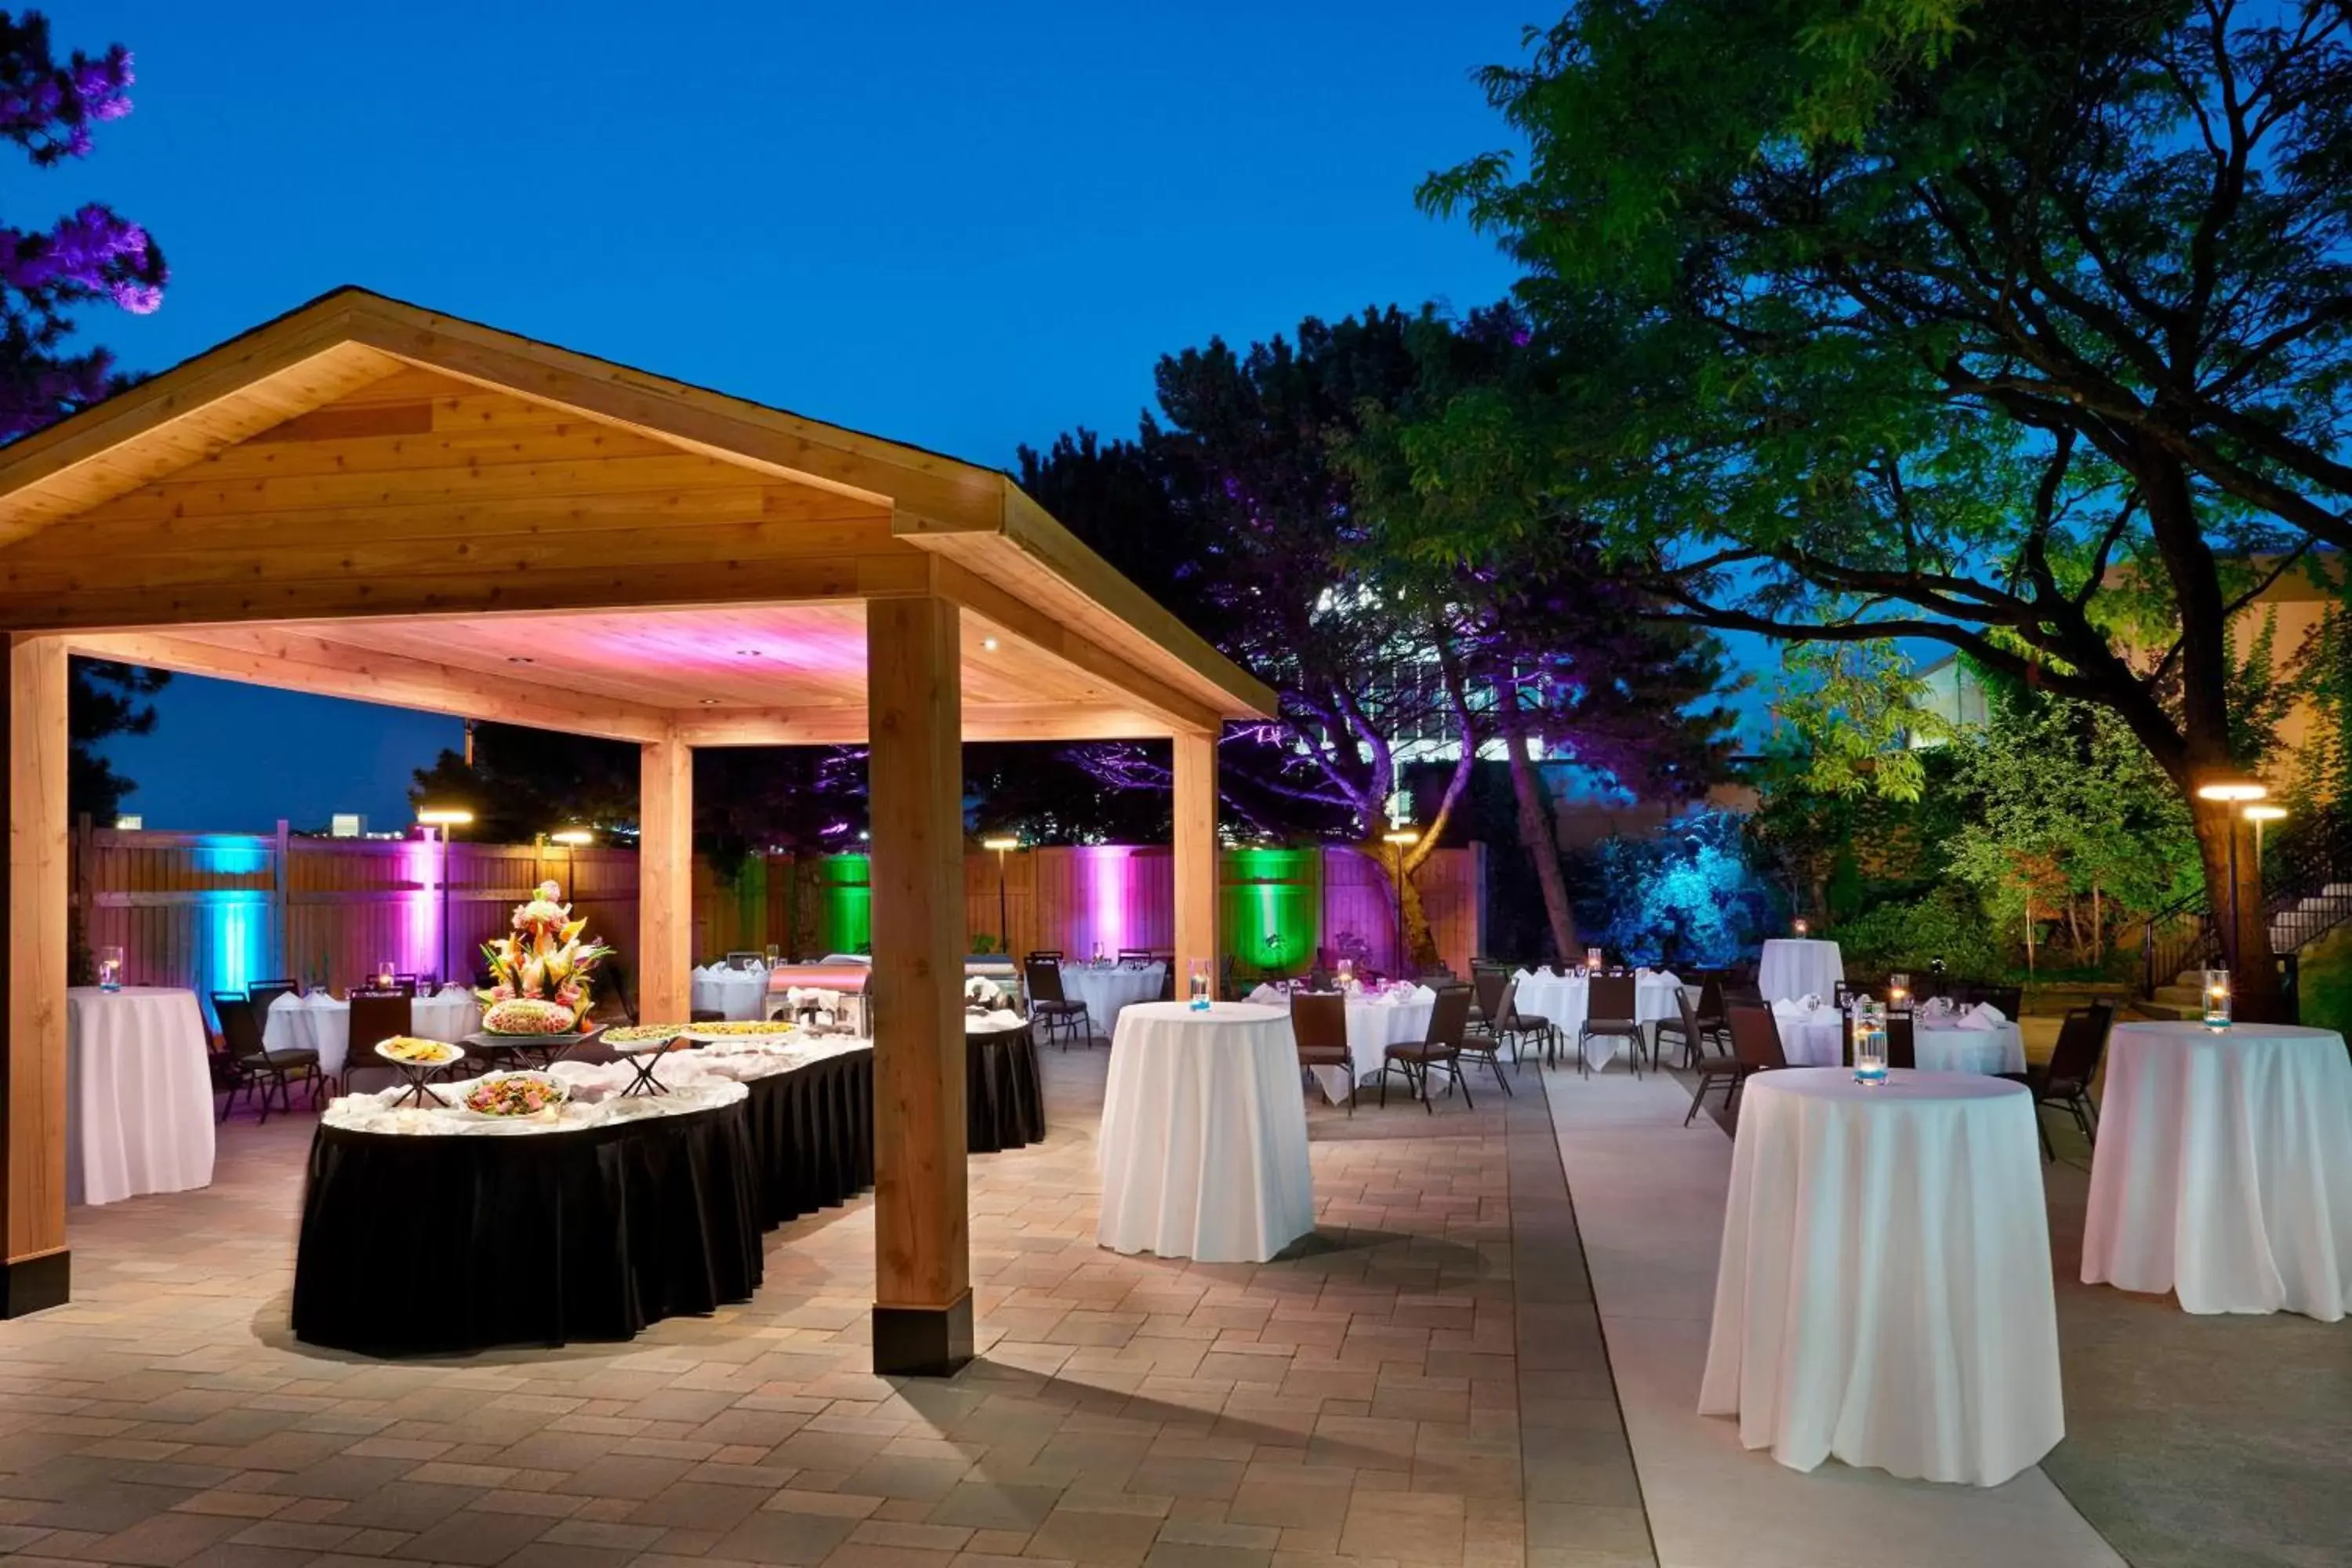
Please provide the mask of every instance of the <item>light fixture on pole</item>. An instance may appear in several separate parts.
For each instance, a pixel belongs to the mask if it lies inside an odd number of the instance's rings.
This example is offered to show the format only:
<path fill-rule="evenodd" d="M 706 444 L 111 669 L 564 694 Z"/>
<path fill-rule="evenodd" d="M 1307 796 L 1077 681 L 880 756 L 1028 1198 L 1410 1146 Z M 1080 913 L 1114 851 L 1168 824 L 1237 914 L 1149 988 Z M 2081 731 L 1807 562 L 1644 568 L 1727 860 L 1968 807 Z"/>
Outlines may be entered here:
<path fill-rule="evenodd" d="M 579 826 L 571 826 L 547 834 L 549 841 L 566 847 L 566 876 L 564 883 L 564 895 L 567 900 L 576 900 L 579 895 L 576 887 L 576 848 L 593 844 L 595 836 L 592 830 Z"/>
<path fill-rule="evenodd" d="M 453 979 L 448 949 L 448 931 L 449 830 L 455 826 L 471 824 L 475 816 L 469 809 L 452 805 L 420 805 L 416 813 L 416 823 L 429 831 L 436 829 L 441 847 L 438 879 L 440 884 L 440 920 L 436 943 L 437 962 L 442 980 Z"/>
<path fill-rule="evenodd" d="M 1019 848 L 1021 840 L 1016 837 L 999 836 L 982 839 L 982 847 L 996 853 L 999 868 L 1000 930 L 999 936 L 1002 950 L 1009 959 L 1011 953 L 1009 921 L 1009 909 L 1006 889 L 1006 856 L 1009 851 Z"/>
<path fill-rule="evenodd" d="M 1405 850 L 1420 841 L 1421 834 L 1416 828 L 1396 827 L 1383 835 L 1383 842 L 1391 847 L 1396 905 L 1396 965 L 1400 979 L 1409 957 L 1406 947 L 1403 891 L 1404 875 L 1402 863 Z"/>
<path fill-rule="evenodd" d="M 2240 918 L 2237 813 L 2231 814 L 2229 834 L 2229 921 L 2224 947 L 2231 970 L 2241 972 L 2240 984 L 2244 983 L 2240 957 Z M 2268 785 L 2248 777 L 2224 776 L 2210 779 L 2197 787 L 2194 794 L 2200 800 L 2231 805 L 2262 801 L 2269 795 Z"/>

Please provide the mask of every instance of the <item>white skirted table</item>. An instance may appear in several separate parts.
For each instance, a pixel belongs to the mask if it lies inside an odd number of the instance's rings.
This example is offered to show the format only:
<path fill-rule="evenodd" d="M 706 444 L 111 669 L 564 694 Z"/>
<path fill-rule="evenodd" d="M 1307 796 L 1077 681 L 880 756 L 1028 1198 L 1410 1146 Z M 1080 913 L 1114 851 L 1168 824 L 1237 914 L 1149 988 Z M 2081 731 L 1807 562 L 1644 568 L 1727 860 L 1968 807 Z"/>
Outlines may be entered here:
<path fill-rule="evenodd" d="M 1836 984 L 1843 979 L 1841 950 L 1835 942 L 1813 939 L 1773 939 L 1763 942 L 1758 973 L 1759 992 L 1767 1002 L 1811 995 L 1824 1001 L 1832 999 Z"/>
<path fill-rule="evenodd" d="M 2244 1023 L 2216 1031 L 2189 1021 L 2116 1024 L 2110 1035 L 2082 1257 L 2082 1280 L 2149 1293 L 2176 1292 L 2182 1310 L 2198 1314 L 2292 1311 L 2326 1321 L 2341 1321 L 2352 1308 L 2352 1066 L 2343 1037 L 2333 1030 Z"/>
<path fill-rule="evenodd" d="M 1181 1002 L 1149 1002 L 1126 1006 L 1114 1038 L 1097 1146 L 1102 1186 L 1098 1244 L 1114 1250 L 1215 1262 L 1266 1261 L 1315 1226 L 1303 1090 L 1287 1010 L 1248 1003 L 1219 1003 L 1201 1012 Z"/>
<path fill-rule="evenodd" d="M 350 1002 L 320 991 L 302 995 L 289 993 L 275 999 L 264 1026 L 264 1044 L 270 1050 L 306 1048 L 318 1051 L 322 1073 L 340 1079 L 350 1058 Z M 411 999 L 409 1034 L 457 1044 L 480 1028 L 481 1005 L 470 991 L 453 984 L 434 994 Z M 363 1042 L 363 1059 L 376 1042 Z"/>
<path fill-rule="evenodd" d="M 1995 1487 L 2040 1460 L 2064 1435 L 2057 1336 L 2039 1146 L 2031 1096 L 2021 1084 L 1981 1075 L 1895 1071 L 1885 1087 L 1864 1088 L 1843 1068 L 1768 1071 L 1748 1079 L 1738 1121 L 1700 1414 L 1738 1416 L 1741 1442 L 1801 1471 L 1832 1458 L 1909 1478 Z"/>
<path fill-rule="evenodd" d="M 104 1205 L 143 1194 L 177 1192 L 207 1186 L 212 1179 L 215 1152 L 214 1103 L 205 1025 L 193 991 L 131 986 L 112 993 L 78 986 L 67 992 L 67 1203 Z"/>
<path fill-rule="evenodd" d="M 1564 1042 L 1573 1048 L 1578 1030 L 1588 1016 L 1590 983 L 1582 974 L 1558 975 L 1548 971 L 1517 971 L 1515 1007 L 1522 1016 L 1541 1016 L 1560 1032 Z M 1655 1023 L 1679 1018 L 1677 995 L 1683 985 L 1672 972 L 1644 970 L 1636 971 L 1636 1020 L 1654 1033 Z M 1623 1037 L 1594 1035 L 1583 1043 L 1588 1066 L 1599 1071 L 1630 1045 Z"/>
<path fill-rule="evenodd" d="M 1937 1016 L 1920 1012 L 1914 1015 L 1915 1066 L 1921 1071 L 1989 1074 L 2022 1074 L 2026 1066 L 2020 1026 L 2013 1022 L 1986 1023 L 1954 1016 Z M 1771 1008 L 1788 1065 L 1837 1067 L 1845 1061 L 1846 1016 L 1828 1005 L 1808 1010 L 1799 999 L 1774 1002 Z"/>
<path fill-rule="evenodd" d="M 1066 998 L 1087 1005 L 1092 1032 L 1115 1040 L 1118 1019 L 1128 1006 L 1160 998 L 1167 973 L 1167 965 L 1160 961 L 1141 964 L 1125 963 L 1097 967 L 1067 962 L 1059 966 Z"/>

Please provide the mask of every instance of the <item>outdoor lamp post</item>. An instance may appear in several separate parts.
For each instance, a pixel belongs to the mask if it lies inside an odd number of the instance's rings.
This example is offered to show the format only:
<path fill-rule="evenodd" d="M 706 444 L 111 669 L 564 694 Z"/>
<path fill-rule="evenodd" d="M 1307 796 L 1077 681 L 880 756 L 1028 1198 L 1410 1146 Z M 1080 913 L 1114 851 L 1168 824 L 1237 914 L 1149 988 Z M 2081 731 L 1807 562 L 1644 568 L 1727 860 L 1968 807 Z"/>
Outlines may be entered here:
<path fill-rule="evenodd" d="M 594 835 L 592 830 L 578 826 L 570 826 L 546 835 L 550 842 L 562 846 L 566 850 L 566 877 L 564 882 L 564 892 L 567 900 L 577 900 L 575 855 L 577 848 L 593 843 Z"/>
<path fill-rule="evenodd" d="M 1006 889 L 1006 853 L 1020 847 L 1018 837 L 994 837 L 983 839 L 982 847 L 996 853 L 999 867 L 1000 943 L 1005 956 L 1010 957 L 1009 908 Z"/>
<path fill-rule="evenodd" d="M 475 815 L 465 807 L 424 805 L 416 811 L 416 822 L 430 832 L 436 828 L 440 846 L 440 864 L 438 877 L 440 884 L 440 916 L 436 944 L 438 963 L 444 982 L 452 978 L 448 950 L 448 917 L 449 831 L 453 826 L 471 824 Z"/>
<path fill-rule="evenodd" d="M 2257 780 L 2240 777 L 2221 777 L 2199 785 L 2194 794 L 2202 800 L 2237 805 L 2263 800 L 2269 793 L 2267 785 Z M 2229 878 L 2230 889 L 2228 933 L 2224 947 L 2231 970 L 2242 969 L 2239 942 L 2240 909 L 2238 884 L 2238 847 L 2237 813 L 2232 813 L 2229 836 Z"/>
<path fill-rule="evenodd" d="M 1383 835 L 1383 842 L 1391 846 L 1396 903 L 1396 967 L 1401 973 L 1409 956 L 1406 946 L 1403 899 L 1404 876 L 1402 863 L 1404 852 L 1410 847 L 1419 842 L 1421 836 L 1417 829 L 1399 826 Z"/>

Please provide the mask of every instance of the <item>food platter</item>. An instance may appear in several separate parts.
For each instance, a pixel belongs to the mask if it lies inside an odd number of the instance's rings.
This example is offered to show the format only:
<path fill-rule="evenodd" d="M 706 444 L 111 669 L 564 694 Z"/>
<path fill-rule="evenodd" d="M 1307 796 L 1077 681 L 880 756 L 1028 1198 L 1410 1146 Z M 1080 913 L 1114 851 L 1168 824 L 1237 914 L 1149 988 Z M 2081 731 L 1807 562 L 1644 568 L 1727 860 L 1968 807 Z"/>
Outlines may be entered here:
<path fill-rule="evenodd" d="M 704 1044 L 747 1045 L 784 1044 L 801 1032 L 797 1025 L 788 1020 L 751 1020 L 747 1021 L 718 1021 L 694 1024 L 685 1027 L 681 1037 Z"/>
<path fill-rule="evenodd" d="M 446 1066 L 460 1060 L 465 1054 L 462 1047 L 450 1042 L 415 1037 L 399 1036 L 378 1041 L 373 1048 L 375 1054 L 383 1059 L 404 1067 L 427 1068 Z"/>
<path fill-rule="evenodd" d="M 687 1039 L 687 1026 L 656 1025 L 653 1026 L 630 1026 L 608 1029 L 602 1036 L 603 1043 L 617 1055 L 633 1055 L 644 1052 L 672 1048 Z"/>
<path fill-rule="evenodd" d="M 569 1098 L 569 1088 L 560 1079 L 543 1072 L 524 1070 L 486 1074 L 468 1087 L 460 1100 L 460 1112 L 478 1120 L 509 1121 L 532 1120 L 551 1121 L 558 1118 Z"/>

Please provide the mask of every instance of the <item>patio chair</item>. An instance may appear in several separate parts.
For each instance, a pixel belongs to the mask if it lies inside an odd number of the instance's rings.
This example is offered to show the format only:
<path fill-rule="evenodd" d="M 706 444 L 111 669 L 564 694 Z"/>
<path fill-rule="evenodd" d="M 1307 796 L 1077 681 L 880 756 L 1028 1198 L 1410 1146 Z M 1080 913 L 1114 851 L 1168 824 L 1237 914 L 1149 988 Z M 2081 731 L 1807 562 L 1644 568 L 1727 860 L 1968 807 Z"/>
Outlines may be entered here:
<path fill-rule="evenodd" d="M 1498 1038 L 1507 1038 L 1512 1043 L 1515 1067 L 1520 1063 L 1522 1043 L 1530 1037 L 1538 1042 L 1539 1059 L 1549 1062 L 1555 1055 L 1560 1033 L 1557 1025 L 1546 1016 L 1528 1014 L 1517 1006 L 1517 979 L 1513 977 L 1507 983 L 1501 1005 L 1501 1013 L 1493 1031 Z"/>
<path fill-rule="evenodd" d="M 1346 997 L 1335 992 L 1300 992 L 1291 995 L 1291 1022 L 1301 1068 L 1335 1067 L 1344 1070 L 1349 1080 L 1348 1112 L 1351 1118 L 1357 1099 L 1353 1058 L 1347 1040 Z"/>
<path fill-rule="evenodd" d="M 1990 1005 L 1998 1009 L 2008 1021 L 2016 1022 L 2021 1015 L 2022 989 L 2020 985 L 1984 985 L 1973 987 L 1972 1002 L 1981 1005 Z"/>
<path fill-rule="evenodd" d="M 413 973 L 394 973 L 393 987 L 412 998 L 417 994 L 421 982 L 419 975 Z"/>
<path fill-rule="evenodd" d="M 2059 1036 L 2047 1064 L 2030 1065 L 2022 1077 L 2035 1100 L 2036 1122 L 2047 1160 L 2055 1160 L 2054 1148 L 2038 1112 L 2044 1104 L 2068 1110 L 2089 1144 L 2095 1145 L 2096 1114 L 2087 1090 L 2096 1073 L 2111 1026 L 2113 1008 L 2103 1003 L 2070 1009 L 2062 1023 Z"/>
<path fill-rule="evenodd" d="M 1899 1011 L 1890 1011 L 1885 1015 L 1885 1025 L 1886 1035 L 1886 1062 L 1890 1068 L 1916 1068 L 1915 1016 L 1909 1009 Z"/>
<path fill-rule="evenodd" d="M 211 999 L 233 1067 L 252 1104 L 254 1089 L 259 1088 L 258 1121 L 266 1122 L 273 1093 L 278 1098 L 280 1109 L 290 1115 L 290 1085 L 298 1079 L 309 1082 L 312 1105 L 317 1105 L 321 1076 L 318 1052 L 306 1047 L 271 1051 L 266 1047 L 260 1017 L 248 996 L 232 993 L 212 993 Z M 233 1089 L 223 1107 L 221 1118 L 225 1121 L 236 1098 Z"/>
<path fill-rule="evenodd" d="M 252 1004 L 257 1022 L 265 1027 L 272 1005 L 282 995 L 298 994 L 299 987 L 292 979 L 271 979 L 247 983 L 244 995 Z"/>
<path fill-rule="evenodd" d="M 358 991 L 351 993 L 348 1037 L 349 1047 L 342 1076 L 344 1092 L 352 1092 L 359 1072 L 381 1070 L 388 1085 L 401 1081 L 399 1069 L 374 1054 L 374 1046 L 383 1040 L 413 1033 L 413 997 L 398 989 Z"/>
<path fill-rule="evenodd" d="M 765 955 L 761 951 L 739 950 L 727 952 L 725 956 L 725 966 L 731 971 L 747 971 L 755 964 L 764 964 Z"/>
<path fill-rule="evenodd" d="M 1580 1026 L 1575 1047 L 1580 1071 L 1588 1077 L 1591 1068 L 1583 1044 L 1590 1037 L 1621 1037 L 1630 1040 L 1633 1074 L 1639 1078 L 1644 1038 L 1637 1016 L 1637 983 L 1632 975 L 1612 975 L 1594 976 L 1588 984 L 1588 1014 Z"/>
<path fill-rule="evenodd" d="M 1057 964 L 1063 961 L 1066 955 L 1063 950 L 1033 950 L 1024 959 L 1024 966 L 1028 963 L 1042 961 L 1053 963 Z"/>
<path fill-rule="evenodd" d="M 1726 1009 L 1734 1054 L 1740 1067 L 1726 1108 L 1736 1103 L 1747 1079 L 1758 1072 L 1785 1068 L 1787 1063 L 1775 1020 L 1769 1005 L 1732 1001 Z"/>
<path fill-rule="evenodd" d="M 1091 1046 L 1092 1033 L 1087 1005 L 1066 997 L 1060 963 L 1033 954 L 1024 963 L 1024 973 L 1031 1021 L 1041 1027 L 1049 1043 L 1058 1035 L 1075 1035 Z M 1066 1039 L 1060 1047 L 1066 1051 Z"/>
<path fill-rule="evenodd" d="M 1121 964 L 1148 964 L 1153 955 L 1150 950 L 1121 947 L 1117 952 L 1117 962 Z"/>
<path fill-rule="evenodd" d="M 1486 1064 L 1507 1097 L 1513 1093 L 1507 1079 L 1501 1071 L 1498 1054 L 1502 1041 L 1508 1036 L 1513 1046 L 1515 1065 L 1518 1063 L 1520 1037 L 1512 1034 L 1510 1027 L 1512 1003 L 1517 981 L 1506 979 L 1503 994 L 1498 1000 L 1495 1021 L 1484 1031 L 1474 1030 L 1465 1023 L 1459 1055 L 1462 1059 Z"/>
<path fill-rule="evenodd" d="M 1724 1001 L 1721 977 L 1709 973 L 1701 978 L 1699 998 L 1695 1007 L 1679 1005 L 1687 998 L 1687 986 L 1677 988 L 1678 1007 L 1676 1016 L 1658 1022 L 1653 1039 L 1653 1059 L 1654 1063 L 1670 1030 L 1682 1041 L 1684 1050 L 1683 1069 L 1692 1071 L 1712 1045 L 1718 1045 L 1728 1051 L 1728 1032 L 1723 1015 Z"/>
<path fill-rule="evenodd" d="M 1432 1115 L 1434 1110 L 1428 1098 L 1428 1079 L 1431 1068 L 1440 1068 L 1451 1075 L 1450 1094 L 1454 1086 L 1461 1087 L 1466 1108 L 1475 1110 L 1460 1069 L 1459 1058 L 1466 1029 L 1471 994 L 1468 986 L 1453 985 L 1439 988 L 1423 1042 L 1391 1044 L 1385 1047 L 1381 1073 L 1381 1106 L 1385 1108 L 1389 1074 L 1400 1070 Z"/>
<path fill-rule="evenodd" d="M 1496 1021 L 1502 1016 L 1504 997 L 1512 977 L 1507 967 L 1481 961 L 1473 964 L 1472 974 L 1473 999 L 1466 1027 L 1470 1033 L 1491 1033 Z"/>
<path fill-rule="evenodd" d="M 1725 1107 L 1727 1112 L 1740 1079 L 1750 1070 L 1730 1051 L 1713 1053 L 1702 1051 L 1694 1058 L 1685 1058 L 1685 1067 L 1696 1072 L 1699 1079 L 1685 1124 L 1687 1128 L 1701 1105 L 1706 1092 L 1718 1079 L 1727 1082 Z M 1698 1016 L 1685 990 L 1676 992 L 1680 1028 L 1686 1040 L 1711 1042 L 1712 1036 Z M 1723 1032 L 1727 1042 L 1727 1026 Z"/>

